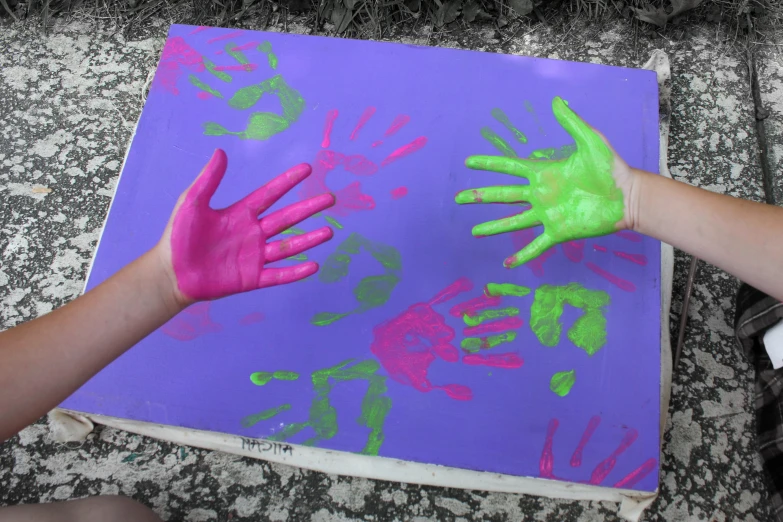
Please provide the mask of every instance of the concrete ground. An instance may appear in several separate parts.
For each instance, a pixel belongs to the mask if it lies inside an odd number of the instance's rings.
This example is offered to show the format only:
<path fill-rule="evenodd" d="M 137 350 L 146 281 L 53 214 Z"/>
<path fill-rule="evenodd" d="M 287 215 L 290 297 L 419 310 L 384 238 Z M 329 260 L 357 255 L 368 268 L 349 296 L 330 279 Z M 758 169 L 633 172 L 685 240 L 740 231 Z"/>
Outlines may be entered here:
<path fill-rule="evenodd" d="M 132 42 L 81 22 L 59 23 L 46 37 L 31 24 L 0 25 L 0 328 L 7 328 L 45 313 L 79 295 L 112 194 L 134 124 L 141 113 L 144 85 L 155 65 L 169 21 L 151 23 L 148 38 Z M 334 476 L 161 442 L 112 429 L 97 429 L 83 444 L 61 445 L 51 442 L 44 423 L 38 423 L 0 446 L 0 505 L 62 500 L 98 494 L 122 493 L 148 504 L 165 520 L 311 520 L 315 521 L 386 520 L 539 520 L 566 521 L 617 520 L 615 503 L 555 501 L 522 496 L 426 487 Z M 602 27 L 574 21 L 565 32 L 538 25 L 499 33 L 492 27 L 472 26 L 443 38 L 424 28 L 400 41 L 637 67 L 642 65 L 657 47 L 669 53 L 673 73 L 670 164 L 673 177 L 718 192 L 755 200 L 763 199 L 752 103 L 744 54 L 735 43 L 735 36 L 715 25 L 643 36 L 621 21 Z M 753 435 L 752 370 L 732 339 L 733 298 L 738 282 L 720 270 L 701 264 L 691 304 L 687 343 L 676 375 L 662 462 L 661 493 L 643 520 L 765 521 L 770 517 Z M 772 112 L 768 122 L 775 171 L 783 169 L 783 53 L 780 46 L 767 45 L 759 64 L 764 101 Z M 677 253 L 671 330 L 676 334 L 688 259 Z M 305 27 L 289 22 L 288 31 L 307 32 Z M 779 199 L 783 199 L 783 182 L 777 181 Z"/>

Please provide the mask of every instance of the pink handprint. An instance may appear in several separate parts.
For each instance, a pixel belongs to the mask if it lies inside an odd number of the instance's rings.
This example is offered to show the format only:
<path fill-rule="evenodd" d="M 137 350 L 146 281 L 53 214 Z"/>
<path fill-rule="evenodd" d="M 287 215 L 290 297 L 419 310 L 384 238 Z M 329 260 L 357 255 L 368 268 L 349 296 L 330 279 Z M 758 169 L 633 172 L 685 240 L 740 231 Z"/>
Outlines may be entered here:
<path fill-rule="evenodd" d="M 339 116 L 339 110 L 333 109 L 326 114 L 323 137 L 321 145 L 324 150 L 318 152 L 313 163 L 313 175 L 301 186 L 300 197 L 305 198 L 330 190 L 326 182 L 328 174 L 339 167 L 356 176 L 366 176 L 373 175 L 379 170 L 423 148 L 427 142 L 427 138 L 422 135 L 386 154 L 379 164 L 362 154 L 346 154 L 333 150 L 332 141 L 332 133 Z M 336 194 L 337 204 L 328 211 L 335 216 L 345 216 L 357 211 L 370 210 L 375 207 L 375 201 L 372 196 L 363 192 L 359 181 L 355 181 L 340 189 L 332 191 Z M 349 136 L 349 141 L 355 141 L 359 138 L 362 128 L 369 122 L 376 112 L 376 107 L 369 106 L 363 112 Z M 383 135 L 383 139 L 390 138 L 403 128 L 411 120 L 408 115 L 400 114 L 393 120 Z M 391 192 L 392 199 L 398 199 L 405 196 L 408 190 L 404 187 L 398 187 Z M 370 143 L 370 147 L 375 148 L 384 144 L 383 140 L 377 140 Z"/>
<path fill-rule="evenodd" d="M 602 268 L 593 261 L 585 261 L 584 265 L 590 270 L 621 289 L 630 292 L 635 291 L 636 287 L 632 282 L 621 278 Z M 560 245 L 564 255 L 572 262 L 579 263 L 583 261 L 588 240 L 582 239 L 566 242 Z M 551 257 L 556 254 L 557 246 L 547 250 L 525 265 L 538 277 L 542 277 L 544 273 L 544 264 Z M 531 229 L 525 229 L 511 233 L 514 249 L 520 250 L 530 243 L 535 239 L 535 232 Z M 644 266 L 648 263 L 647 257 L 642 254 L 631 253 L 614 249 L 613 254 L 617 257 L 637 265 Z M 636 243 L 641 241 L 641 236 L 637 233 L 630 231 L 622 231 L 615 234 L 620 238 Z M 600 238 L 589 240 L 592 248 L 586 250 L 602 253 L 610 252 L 606 247 L 600 244 Z M 600 261 L 600 257 L 596 260 Z"/>
<path fill-rule="evenodd" d="M 589 479 L 581 482 L 593 485 L 601 485 L 616 465 L 618 459 L 627 449 L 633 445 L 638 436 L 637 430 L 628 428 L 618 446 L 610 455 L 596 465 Z M 547 433 L 539 464 L 540 476 L 547 479 L 564 480 L 554 475 L 554 458 L 553 451 L 554 437 L 560 422 L 556 419 L 551 419 L 547 429 Z M 657 458 L 650 458 L 617 482 L 612 486 L 618 488 L 631 488 L 640 481 L 657 467 Z M 600 416 L 592 416 L 570 460 L 570 466 L 576 468 L 581 466 L 584 449 L 592 437 L 601 422 Z"/>
<path fill-rule="evenodd" d="M 327 227 L 286 239 L 266 243 L 269 238 L 311 216 L 332 206 L 335 200 L 333 194 L 324 194 L 291 205 L 259 219 L 259 215 L 264 212 L 286 193 L 309 175 L 311 170 L 307 164 L 298 165 L 275 178 L 243 199 L 224 209 L 214 210 L 209 204 L 227 169 L 227 156 L 218 148 L 200 175 L 182 197 L 173 219 L 164 235 L 164 241 L 170 238 L 173 267 L 179 289 L 186 300 L 209 300 L 232 294 L 300 280 L 316 272 L 319 266 L 313 261 L 282 268 L 266 268 L 266 264 L 290 257 L 329 240 L 333 231 Z"/>
<path fill-rule="evenodd" d="M 469 387 L 458 384 L 434 385 L 428 379 L 429 366 L 439 358 L 447 362 L 458 362 L 461 353 L 452 343 L 456 333 L 445 321 L 444 316 L 435 311 L 433 307 L 456 298 L 459 294 L 473 290 L 473 282 L 463 277 L 448 286 L 427 302 L 414 304 L 396 317 L 373 328 L 374 337 L 370 350 L 379 360 L 392 379 L 423 392 L 440 389 L 454 400 L 469 400 L 474 395 Z M 489 290 L 493 285 L 487 285 L 486 295 L 457 304 L 451 308 L 451 314 L 463 318 L 467 324 L 473 325 L 464 329 L 464 335 L 474 335 L 520 327 L 523 322 L 514 316 L 519 312 L 513 308 L 485 310 L 500 302 L 500 297 Z M 461 343 L 462 351 L 466 353 L 462 360 L 463 364 L 474 366 L 486 366 L 509 369 L 520 368 L 524 361 L 515 353 L 488 354 L 478 353 L 514 339 L 514 331 L 499 335 L 484 338 L 466 337 Z M 497 318 L 501 320 L 484 323 Z"/>

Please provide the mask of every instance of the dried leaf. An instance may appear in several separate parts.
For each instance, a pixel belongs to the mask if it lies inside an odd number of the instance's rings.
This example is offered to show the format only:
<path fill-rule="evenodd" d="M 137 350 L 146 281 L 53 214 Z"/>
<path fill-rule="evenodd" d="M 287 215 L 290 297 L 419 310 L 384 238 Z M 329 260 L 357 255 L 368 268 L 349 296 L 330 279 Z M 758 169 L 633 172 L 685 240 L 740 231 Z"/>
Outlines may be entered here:
<path fill-rule="evenodd" d="M 332 11 L 331 18 L 332 23 L 335 25 L 335 29 L 338 34 L 340 34 L 344 32 L 348 26 L 351 20 L 351 11 L 347 9 L 340 3 L 338 4 L 336 3 Z"/>
<path fill-rule="evenodd" d="M 359 0 L 343 0 L 343 2 L 345 6 L 349 11 L 353 11 L 354 8 L 356 4 Z"/>
<path fill-rule="evenodd" d="M 436 20 L 437 26 L 441 27 L 454 21 L 458 16 L 462 4 L 462 0 L 447 0 L 438 10 Z"/>
<path fill-rule="evenodd" d="M 640 20 L 650 23 L 662 28 L 673 18 L 700 5 L 703 0 L 671 0 L 673 11 L 667 14 L 664 8 L 660 7 L 654 10 L 636 8 L 635 11 Z"/>
<path fill-rule="evenodd" d="M 524 16 L 532 12 L 534 7 L 532 0 L 509 0 L 509 3 L 512 9 L 520 16 Z"/>
<path fill-rule="evenodd" d="M 474 21 L 479 12 L 481 8 L 480 4 L 475 0 L 469 0 L 467 4 L 463 8 L 462 12 L 463 18 L 466 22 L 470 23 Z"/>
<path fill-rule="evenodd" d="M 684 12 L 695 8 L 699 6 L 702 0 L 671 0 L 673 8 L 672 12 L 669 16 L 670 19 Z"/>
<path fill-rule="evenodd" d="M 662 7 L 655 10 L 648 10 L 637 8 L 635 8 L 636 15 L 639 20 L 650 23 L 662 28 L 666 26 L 669 16 Z"/>

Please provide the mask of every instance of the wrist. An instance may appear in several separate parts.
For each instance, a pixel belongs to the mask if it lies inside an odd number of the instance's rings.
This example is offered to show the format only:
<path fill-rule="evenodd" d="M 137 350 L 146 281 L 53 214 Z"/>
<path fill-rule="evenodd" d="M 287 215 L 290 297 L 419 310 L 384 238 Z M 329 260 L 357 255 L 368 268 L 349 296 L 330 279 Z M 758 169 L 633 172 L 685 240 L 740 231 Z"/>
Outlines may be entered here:
<path fill-rule="evenodd" d="M 179 289 L 170 256 L 166 257 L 159 244 L 140 257 L 137 261 L 140 265 L 144 280 L 143 284 L 148 285 L 154 292 L 154 297 L 160 304 L 172 317 L 194 302 L 182 294 Z"/>
<path fill-rule="evenodd" d="M 643 209 L 643 194 L 645 190 L 647 173 L 641 170 L 633 168 L 628 168 L 628 177 L 626 185 L 623 190 L 625 201 L 625 211 L 624 220 L 622 224 L 624 229 L 636 231 L 639 232 L 639 226 Z"/>

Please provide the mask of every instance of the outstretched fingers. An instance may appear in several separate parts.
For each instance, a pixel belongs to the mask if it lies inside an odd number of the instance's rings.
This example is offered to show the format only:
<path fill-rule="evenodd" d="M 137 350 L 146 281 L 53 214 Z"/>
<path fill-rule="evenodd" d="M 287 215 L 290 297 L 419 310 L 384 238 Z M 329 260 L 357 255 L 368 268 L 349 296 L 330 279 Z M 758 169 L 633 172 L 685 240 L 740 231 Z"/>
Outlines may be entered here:
<path fill-rule="evenodd" d="M 246 205 L 258 214 L 263 213 L 290 190 L 310 175 L 312 170 L 309 164 L 303 163 L 291 168 L 273 179 L 244 198 L 241 203 Z"/>
<path fill-rule="evenodd" d="M 477 237 L 489 236 L 509 232 L 515 231 L 536 226 L 541 224 L 535 209 L 531 209 L 520 214 L 513 216 L 480 224 L 473 227 L 472 234 Z"/>
<path fill-rule="evenodd" d="M 262 288 L 295 282 L 305 278 L 317 272 L 319 268 L 318 264 L 314 262 L 306 262 L 291 267 L 277 268 L 263 268 L 259 277 L 257 288 Z"/>
<path fill-rule="evenodd" d="M 290 205 L 264 216 L 260 221 L 260 225 L 267 237 L 275 235 L 293 226 L 317 213 L 332 207 L 336 201 L 334 194 L 326 193 Z"/>
<path fill-rule="evenodd" d="M 329 227 L 323 227 L 314 231 L 269 243 L 265 245 L 264 256 L 266 262 L 270 263 L 296 255 L 321 244 L 329 240 L 333 237 L 333 230 Z"/>
<path fill-rule="evenodd" d="M 507 174 L 527 179 L 530 179 L 554 162 L 546 160 L 534 160 L 519 158 L 513 158 L 498 156 L 475 155 L 467 158 L 464 164 L 469 168 L 475 170 L 484 170 Z"/>
<path fill-rule="evenodd" d="M 487 187 L 462 191 L 455 196 L 455 202 L 459 204 L 480 203 L 506 203 L 510 204 L 530 201 L 531 190 L 529 185 L 509 185 L 507 186 L 501 186 Z"/>
<path fill-rule="evenodd" d="M 520 251 L 504 260 L 504 266 L 507 268 L 514 268 L 534 259 L 542 254 L 547 250 L 555 245 L 555 243 L 545 232 L 540 235 Z"/>

